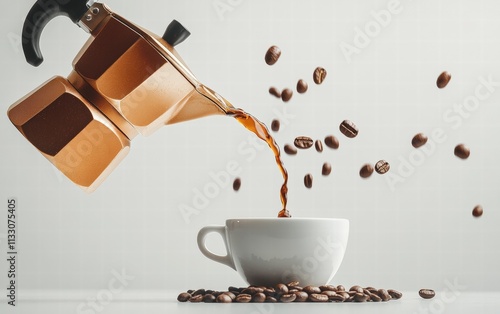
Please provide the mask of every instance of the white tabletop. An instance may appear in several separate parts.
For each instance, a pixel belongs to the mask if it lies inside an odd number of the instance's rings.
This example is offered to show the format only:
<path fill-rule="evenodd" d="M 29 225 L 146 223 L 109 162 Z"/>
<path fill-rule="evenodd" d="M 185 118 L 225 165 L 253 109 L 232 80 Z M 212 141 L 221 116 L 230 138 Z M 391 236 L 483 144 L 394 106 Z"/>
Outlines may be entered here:
<path fill-rule="evenodd" d="M 500 305 L 500 292 L 465 292 L 455 295 L 450 292 L 437 292 L 434 299 L 427 300 L 421 299 L 415 291 L 404 291 L 402 299 L 381 303 L 327 303 L 323 304 L 311 303 L 296 303 L 284 304 L 280 303 L 246 304 L 217 304 L 195 303 L 181 303 L 176 300 L 179 291 L 157 291 L 149 293 L 142 292 L 134 296 L 128 294 L 109 301 L 98 301 L 87 298 L 80 299 L 65 296 L 66 300 L 57 300 L 41 294 L 37 297 L 30 296 L 30 300 L 24 299 L 18 299 L 16 307 L 8 306 L 4 299 L 0 307 L 0 313 L 12 313 L 63 314 L 76 313 L 80 314 L 103 313 L 118 313 L 123 314 L 132 313 L 136 314 L 141 313 L 202 313 L 206 314 L 215 313 L 247 313 L 256 314 L 305 313 L 312 314 L 333 311 L 337 314 L 348 313 L 387 313 L 430 314 L 439 313 L 468 314 L 472 313 L 495 314 L 499 313 Z"/>

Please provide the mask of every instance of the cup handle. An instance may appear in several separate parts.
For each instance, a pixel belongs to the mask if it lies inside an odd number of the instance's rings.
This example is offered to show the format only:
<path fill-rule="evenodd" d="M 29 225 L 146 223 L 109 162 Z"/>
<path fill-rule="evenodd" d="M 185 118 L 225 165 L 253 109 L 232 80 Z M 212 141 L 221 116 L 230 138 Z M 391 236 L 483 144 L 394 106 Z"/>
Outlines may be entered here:
<path fill-rule="evenodd" d="M 208 258 L 220 263 L 224 264 L 236 270 L 231 252 L 230 252 L 226 236 L 226 228 L 223 226 L 208 226 L 203 228 L 198 232 L 197 240 L 198 246 L 202 254 Z M 227 254 L 224 256 L 215 254 L 208 250 L 206 246 L 206 236 L 213 232 L 220 234 L 224 242 Z"/>

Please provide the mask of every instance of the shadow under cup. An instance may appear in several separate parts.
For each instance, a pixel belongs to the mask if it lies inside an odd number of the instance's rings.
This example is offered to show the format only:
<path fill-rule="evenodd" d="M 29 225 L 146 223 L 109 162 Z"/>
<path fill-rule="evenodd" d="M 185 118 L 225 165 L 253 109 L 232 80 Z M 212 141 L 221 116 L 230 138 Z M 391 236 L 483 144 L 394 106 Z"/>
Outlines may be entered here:
<path fill-rule="evenodd" d="M 298 280 L 301 286 L 312 285 L 318 286 L 328 284 L 339 268 L 343 259 L 348 240 L 349 228 L 349 221 L 345 219 L 317 218 L 245 218 L 226 220 L 226 226 L 209 226 L 201 229 L 198 234 L 198 245 L 200 250 L 206 257 L 226 265 L 236 270 L 248 284 L 262 286 L 273 286 L 279 283 L 286 283 Z M 227 250 L 227 255 L 223 256 L 212 253 L 205 245 L 206 235 L 216 232 L 221 235 Z"/>

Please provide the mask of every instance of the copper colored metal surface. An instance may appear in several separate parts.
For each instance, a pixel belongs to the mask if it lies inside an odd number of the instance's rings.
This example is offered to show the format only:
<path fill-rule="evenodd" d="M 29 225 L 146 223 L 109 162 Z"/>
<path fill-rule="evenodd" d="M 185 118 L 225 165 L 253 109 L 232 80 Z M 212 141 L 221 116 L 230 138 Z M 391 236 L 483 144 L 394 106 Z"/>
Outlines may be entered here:
<path fill-rule="evenodd" d="M 93 191 L 127 153 L 130 145 L 129 139 L 97 109 L 80 95 L 67 80 L 61 77 L 54 77 L 10 107 L 8 113 L 9 118 L 22 134 L 51 162 L 73 182 L 89 192 Z"/>

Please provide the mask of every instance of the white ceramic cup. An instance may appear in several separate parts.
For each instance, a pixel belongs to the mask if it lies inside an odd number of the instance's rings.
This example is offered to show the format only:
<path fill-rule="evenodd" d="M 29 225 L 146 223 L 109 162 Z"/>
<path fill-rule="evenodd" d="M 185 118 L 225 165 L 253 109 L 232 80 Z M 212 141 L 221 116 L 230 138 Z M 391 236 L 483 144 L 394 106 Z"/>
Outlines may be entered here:
<path fill-rule="evenodd" d="M 278 283 L 286 283 L 298 280 L 301 286 L 312 285 L 318 286 L 328 284 L 339 268 L 343 259 L 348 240 L 349 228 L 349 221 L 345 219 L 317 218 L 245 218 L 226 220 L 225 226 L 208 226 L 201 229 L 198 234 L 197 240 L 200 251 L 208 258 L 228 266 L 236 270 L 249 285 L 272 286 Z M 228 255 L 217 255 L 211 252 L 206 246 L 206 237 L 211 233 L 217 233 L 221 235 Z"/>

